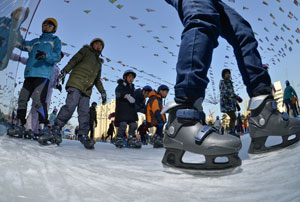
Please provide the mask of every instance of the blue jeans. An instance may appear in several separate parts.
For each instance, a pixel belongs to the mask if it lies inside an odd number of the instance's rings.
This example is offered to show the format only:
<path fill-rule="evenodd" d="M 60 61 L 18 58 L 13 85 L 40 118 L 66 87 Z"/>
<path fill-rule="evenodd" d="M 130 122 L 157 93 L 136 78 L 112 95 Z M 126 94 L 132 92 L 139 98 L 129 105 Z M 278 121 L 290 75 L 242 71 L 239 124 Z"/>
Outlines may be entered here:
<path fill-rule="evenodd" d="M 250 24 L 244 19 L 233 9 L 228 6 L 220 0 L 165 0 L 170 4 L 176 8 L 184 28 L 181 39 L 182 39 L 177 64 L 177 76 L 175 88 L 175 101 L 180 103 L 183 102 L 192 102 L 201 97 L 205 97 L 205 90 L 208 84 L 209 80 L 207 76 L 207 71 L 211 64 L 213 49 L 218 46 L 218 37 L 221 36 L 233 47 L 238 66 L 244 83 L 247 87 L 247 91 L 250 97 L 253 97 L 256 90 L 271 85 L 271 80 L 269 74 L 262 66 L 261 58 L 257 48 L 258 44 L 255 38 Z"/>

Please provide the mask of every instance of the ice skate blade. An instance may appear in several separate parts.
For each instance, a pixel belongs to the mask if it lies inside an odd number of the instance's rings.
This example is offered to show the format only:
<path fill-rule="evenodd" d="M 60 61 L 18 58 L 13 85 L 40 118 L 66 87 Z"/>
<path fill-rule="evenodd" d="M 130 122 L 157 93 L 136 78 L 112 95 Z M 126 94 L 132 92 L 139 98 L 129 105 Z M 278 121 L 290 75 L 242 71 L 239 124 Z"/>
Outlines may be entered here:
<path fill-rule="evenodd" d="M 206 155 L 205 158 L 205 162 L 203 163 L 185 163 L 181 160 L 185 152 L 184 150 L 173 149 L 167 148 L 163 158 L 162 163 L 166 166 L 183 169 L 189 170 L 193 170 L 200 171 L 198 170 L 211 171 L 225 170 L 237 167 L 241 165 L 241 160 L 238 155 L 238 153 L 231 154 L 222 156 L 210 156 Z M 215 162 L 216 157 L 226 157 L 228 158 L 228 162 Z"/>
<path fill-rule="evenodd" d="M 178 174 L 176 175 L 182 174 L 186 174 L 196 176 L 202 177 L 200 176 L 207 177 L 218 177 L 232 175 L 239 173 L 241 173 L 243 169 L 241 167 L 237 167 L 220 170 L 194 170 L 181 168 L 175 167 L 170 167 L 164 164 L 163 163 L 164 172 L 172 174 Z"/>
<path fill-rule="evenodd" d="M 268 136 L 257 138 L 253 138 L 251 139 L 251 143 L 249 147 L 248 153 L 253 154 L 258 154 L 270 152 L 278 150 L 289 146 L 299 141 L 300 139 L 300 133 L 294 135 L 296 136 L 294 139 L 288 140 L 288 137 L 293 135 L 294 134 L 290 135 L 282 136 L 282 143 L 268 147 L 265 146 L 266 141 Z"/>

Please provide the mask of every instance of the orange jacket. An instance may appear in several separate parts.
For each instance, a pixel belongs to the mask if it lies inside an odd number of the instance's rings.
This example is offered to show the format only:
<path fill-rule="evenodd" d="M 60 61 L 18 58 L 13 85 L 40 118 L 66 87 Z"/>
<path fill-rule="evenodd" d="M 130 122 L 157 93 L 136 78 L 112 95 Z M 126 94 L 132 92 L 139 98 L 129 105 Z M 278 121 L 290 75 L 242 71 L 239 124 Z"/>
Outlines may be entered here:
<path fill-rule="evenodd" d="M 149 95 L 149 99 L 147 103 L 146 119 L 147 123 L 151 125 L 152 126 L 158 125 L 159 121 L 161 121 L 162 120 L 164 124 L 166 122 L 166 118 L 164 114 L 160 114 L 163 108 L 162 101 L 162 97 L 158 94 L 157 94 L 155 90 L 152 90 Z"/>

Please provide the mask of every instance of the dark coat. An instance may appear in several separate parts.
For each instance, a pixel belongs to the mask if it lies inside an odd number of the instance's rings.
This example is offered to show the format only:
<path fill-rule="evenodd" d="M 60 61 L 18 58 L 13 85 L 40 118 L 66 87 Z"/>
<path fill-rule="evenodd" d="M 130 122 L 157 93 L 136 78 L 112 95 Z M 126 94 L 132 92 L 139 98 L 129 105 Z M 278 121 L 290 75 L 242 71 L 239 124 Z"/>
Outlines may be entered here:
<path fill-rule="evenodd" d="M 115 122 L 117 123 L 124 122 L 134 122 L 138 120 L 137 112 L 135 107 L 135 103 L 131 103 L 125 98 L 123 97 L 127 94 L 130 94 L 133 98 L 134 96 L 134 86 L 132 83 L 131 85 L 126 81 L 121 79 L 119 80 L 118 81 L 118 85 L 115 90 L 116 98 Z"/>
<path fill-rule="evenodd" d="M 94 124 L 94 121 L 97 125 L 97 116 L 96 109 L 92 106 L 91 105 L 89 113 L 90 115 L 90 124 Z"/>
<path fill-rule="evenodd" d="M 138 88 L 140 89 L 136 89 L 134 93 L 135 101 L 136 101 L 135 104 L 137 112 L 140 112 L 146 114 L 146 104 L 145 106 L 146 99 L 145 99 L 143 94 L 142 93 L 142 89 Z"/>

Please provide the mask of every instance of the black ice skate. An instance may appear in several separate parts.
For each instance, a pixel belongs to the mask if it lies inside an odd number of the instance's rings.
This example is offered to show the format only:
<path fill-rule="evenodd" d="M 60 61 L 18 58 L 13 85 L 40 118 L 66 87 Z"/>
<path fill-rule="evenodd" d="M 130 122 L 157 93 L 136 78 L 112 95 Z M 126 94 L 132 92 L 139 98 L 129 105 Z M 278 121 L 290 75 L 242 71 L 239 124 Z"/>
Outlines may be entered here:
<path fill-rule="evenodd" d="M 43 127 L 41 127 L 38 142 L 42 145 L 46 145 L 55 144 L 59 145 L 62 141 L 62 138 L 60 132 L 60 128 L 57 126 L 53 126 L 53 128 L 52 130 L 47 126 Z"/>
<path fill-rule="evenodd" d="M 271 151 L 286 147 L 299 141 L 300 137 L 300 120 L 294 118 L 290 118 L 288 114 L 286 113 L 281 114 L 277 109 L 277 104 L 272 95 L 260 95 L 262 96 L 253 97 L 250 99 L 248 108 L 251 112 L 249 123 L 250 135 L 252 139 L 248 152 L 254 154 L 258 153 L 262 153 Z M 282 143 L 268 147 L 264 144 L 269 136 L 282 136 Z"/>
<path fill-rule="evenodd" d="M 35 135 L 33 131 L 30 129 L 27 131 L 25 131 L 24 136 L 25 139 L 33 139 Z"/>
<path fill-rule="evenodd" d="M 84 146 L 86 149 L 94 149 L 94 141 L 93 139 L 88 137 L 89 136 L 83 135 L 85 136 L 80 136 L 79 141 L 80 139 L 80 141 Z"/>
<path fill-rule="evenodd" d="M 238 153 L 241 148 L 241 142 L 239 138 L 227 134 L 221 135 L 216 132 L 214 128 L 205 125 L 205 114 L 196 110 L 189 106 L 179 105 L 174 102 L 168 104 L 161 113 L 169 113 L 169 118 L 166 127 L 164 141 L 164 146 L 166 150 L 162 163 L 167 166 L 185 169 L 200 170 L 219 170 L 233 168 L 241 165 L 241 161 L 238 155 Z M 197 154 L 201 154 L 205 156 L 205 163 L 186 163 L 182 161 L 185 150 Z M 216 157 L 227 157 L 227 162 L 217 162 Z"/>
<path fill-rule="evenodd" d="M 115 146 L 118 148 L 122 148 L 124 144 L 123 139 L 121 137 L 117 137 L 115 142 Z"/>
<path fill-rule="evenodd" d="M 135 138 L 137 137 L 130 136 L 128 137 L 127 146 L 129 148 L 141 148 L 142 146 L 142 144 Z"/>
<path fill-rule="evenodd" d="M 153 148 L 162 148 L 163 146 L 163 141 L 161 136 L 156 134 L 153 136 Z"/>
<path fill-rule="evenodd" d="M 7 130 L 7 135 L 12 136 L 10 137 L 23 138 L 23 136 L 24 136 L 26 132 L 25 128 L 23 124 L 21 124 L 21 120 L 17 120 L 17 123 L 16 124 L 12 124 Z"/>

